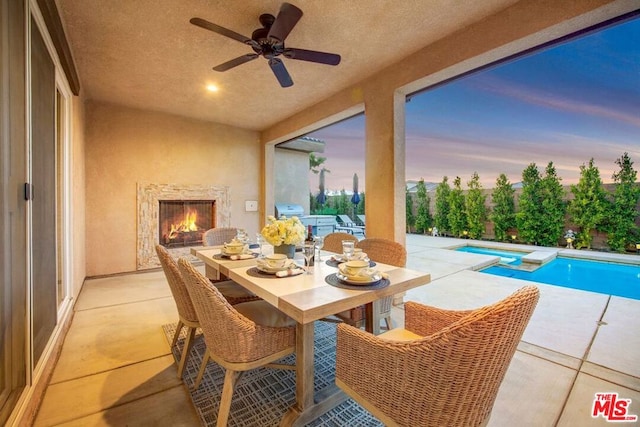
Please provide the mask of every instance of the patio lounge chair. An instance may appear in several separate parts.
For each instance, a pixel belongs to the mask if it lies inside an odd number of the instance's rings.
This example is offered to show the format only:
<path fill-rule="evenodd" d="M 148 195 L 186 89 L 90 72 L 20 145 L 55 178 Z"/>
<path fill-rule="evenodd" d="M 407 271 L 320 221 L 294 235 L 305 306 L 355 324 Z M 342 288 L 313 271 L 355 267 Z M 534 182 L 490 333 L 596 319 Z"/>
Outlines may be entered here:
<path fill-rule="evenodd" d="M 365 215 L 361 215 L 360 214 L 356 215 L 360 221 L 361 222 L 361 226 L 366 226 Z"/>
<path fill-rule="evenodd" d="M 349 233 L 355 235 L 360 235 L 365 236 L 365 228 L 361 226 L 356 225 L 351 219 L 348 215 L 337 215 L 338 224 L 335 228 L 336 231 L 341 231 Z"/>
<path fill-rule="evenodd" d="M 337 326 L 336 385 L 388 426 L 479 426 L 487 424 L 501 383 L 539 298 L 539 289 L 534 286 L 525 286 L 501 301 L 479 309 L 458 311 L 440 309 L 413 302 L 405 303 L 405 329 L 395 329 L 376 336 L 345 324 Z"/>

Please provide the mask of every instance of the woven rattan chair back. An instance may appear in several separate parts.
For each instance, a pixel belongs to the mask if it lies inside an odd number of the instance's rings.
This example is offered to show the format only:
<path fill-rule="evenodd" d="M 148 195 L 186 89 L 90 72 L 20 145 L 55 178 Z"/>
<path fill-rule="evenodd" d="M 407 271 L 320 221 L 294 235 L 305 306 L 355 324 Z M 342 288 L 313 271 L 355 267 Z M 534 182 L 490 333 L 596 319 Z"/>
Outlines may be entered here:
<path fill-rule="evenodd" d="M 439 309 L 412 302 L 405 303 L 405 329 L 423 338 L 407 341 L 394 341 L 373 335 L 344 324 L 337 325 L 336 384 L 387 425 L 416 426 L 479 426 L 487 423 L 500 385 L 539 298 L 538 287 L 525 286 L 506 298 L 492 305 L 473 310 L 457 311 Z"/>
<path fill-rule="evenodd" d="M 294 369 L 294 367 L 272 364 L 276 361 L 289 354 L 293 353 L 295 348 L 295 326 L 273 327 L 258 325 L 237 311 L 209 281 L 206 277 L 193 267 L 186 258 L 180 258 L 178 264 L 199 317 L 207 349 L 195 385 L 196 389 L 200 383 L 204 374 L 208 360 L 212 359 L 225 369 L 225 377 L 216 426 L 226 426 L 228 419 L 235 384 L 241 372 L 264 366 L 275 368 Z M 245 305 L 265 303 L 264 300 L 240 304 L 238 307 Z"/>
<path fill-rule="evenodd" d="M 238 312 L 210 282 L 204 275 L 197 270 L 185 259 L 180 259 L 178 263 L 200 321 L 207 347 L 226 361 L 237 363 L 252 361 L 264 357 L 272 352 L 274 348 L 282 348 L 294 345 L 295 328 L 273 328 L 260 326 Z"/>
<path fill-rule="evenodd" d="M 332 252 L 342 254 L 342 241 L 345 240 L 353 241 L 357 243 L 358 242 L 358 238 L 351 234 L 343 232 L 335 232 L 327 235 L 324 238 L 323 250 Z"/>
<path fill-rule="evenodd" d="M 368 256 L 373 261 L 400 267 L 404 267 L 406 264 L 407 253 L 405 248 L 399 243 L 390 240 L 379 238 L 369 238 L 361 240 L 357 243 L 357 247 L 362 249 Z M 393 300 L 392 296 L 381 298 L 380 303 L 380 317 L 385 320 L 387 329 L 391 329 L 392 325 L 391 318 L 391 312 Z M 361 326 L 364 321 L 363 319 L 355 324 Z M 358 312 L 354 312 L 354 317 L 358 318 Z"/>
<path fill-rule="evenodd" d="M 399 267 L 405 267 L 406 263 L 407 255 L 406 249 L 399 243 L 390 240 L 379 238 L 367 238 L 357 242 L 357 247 L 362 249 L 366 253 L 371 260 Z"/>
<path fill-rule="evenodd" d="M 181 378 L 188 355 L 192 345 L 195 332 L 199 325 L 198 318 L 185 284 L 176 262 L 165 248 L 161 245 L 157 245 L 155 249 L 158 256 L 177 308 L 179 319 L 171 345 L 171 347 L 175 346 L 179 337 L 183 327 L 187 327 L 187 334 L 183 348 L 182 355 L 178 368 L 178 377 Z"/>
<path fill-rule="evenodd" d="M 226 227 L 219 227 L 207 230 L 203 235 L 203 244 L 206 246 L 218 246 L 230 241 L 237 236 L 237 228 Z"/>

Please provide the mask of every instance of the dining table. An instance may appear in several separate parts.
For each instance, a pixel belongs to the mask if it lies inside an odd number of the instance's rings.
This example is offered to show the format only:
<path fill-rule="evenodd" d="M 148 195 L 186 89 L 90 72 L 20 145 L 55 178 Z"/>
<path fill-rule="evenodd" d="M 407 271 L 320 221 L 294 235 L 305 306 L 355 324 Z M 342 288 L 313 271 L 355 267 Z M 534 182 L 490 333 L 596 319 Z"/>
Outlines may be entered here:
<path fill-rule="evenodd" d="M 256 258 L 236 260 L 221 256 L 222 247 L 193 247 L 191 254 L 203 261 L 209 273 L 218 273 L 231 279 L 289 316 L 296 322 L 296 401 L 281 420 L 280 426 L 303 426 L 349 398 L 334 384 L 314 393 L 314 322 L 364 304 L 366 316 L 365 330 L 376 334 L 380 332 L 379 299 L 392 296 L 429 283 L 431 278 L 430 273 L 379 263 L 374 266 L 383 278 L 376 286 L 339 283 L 335 276 L 339 271 L 333 258 L 336 254 L 320 251 L 320 259 L 316 259 L 315 264 L 302 274 L 282 277 L 260 273 L 256 268 L 257 262 Z"/>

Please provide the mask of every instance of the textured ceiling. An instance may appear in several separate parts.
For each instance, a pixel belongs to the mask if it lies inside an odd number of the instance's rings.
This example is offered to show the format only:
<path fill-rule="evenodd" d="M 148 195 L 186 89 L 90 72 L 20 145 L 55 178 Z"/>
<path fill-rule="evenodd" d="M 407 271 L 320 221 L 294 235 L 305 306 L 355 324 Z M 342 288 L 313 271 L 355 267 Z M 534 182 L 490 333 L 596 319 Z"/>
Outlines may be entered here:
<path fill-rule="evenodd" d="M 258 16 L 263 13 L 277 14 L 282 2 L 274 0 L 56 0 L 80 78 L 81 88 L 86 98 L 228 124 L 254 130 L 262 130 L 392 64 L 434 41 L 513 4 L 516 0 L 461 1 L 457 0 L 300 0 L 291 1 L 305 13 L 286 40 L 286 46 L 341 54 L 342 62 L 336 67 L 283 58 L 294 83 L 293 87 L 281 88 L 264 59 L 260 58 L 222 73 L 213 71 L 212 67 L 252 51 L 249 46 L 190 24 L 189 18 L 199 17 L 250 37 L 253 30 L 260 27 Z M 204 88 L 210 82 L 221 87 L 218 93 L 209 93 Z"/>

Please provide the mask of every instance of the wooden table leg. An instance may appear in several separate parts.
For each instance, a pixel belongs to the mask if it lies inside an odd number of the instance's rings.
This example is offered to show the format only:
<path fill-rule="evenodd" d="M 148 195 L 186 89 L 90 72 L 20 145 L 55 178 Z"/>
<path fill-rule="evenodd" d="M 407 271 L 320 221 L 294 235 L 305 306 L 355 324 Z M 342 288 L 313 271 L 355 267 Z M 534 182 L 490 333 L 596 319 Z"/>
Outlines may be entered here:
<path fill-rule="evenodd" d="M 280 423 L 280 427 L 303 426 L 347 400 L 348 396 L 334 384 L 328 386 L 317 394 L 318 402 L 314 401 L 314 322 L 306 324 L 297 324 L 296 333 L 296 404 L 286 412 Z"/>
<path fill-rule="evenodd" d="M 299 418 L 302 412 L 313 405 L 314 401 L 314 322 L 304 324 L 298 323 L 296 327 L 296 404 L 285 415 L 281 421 L 280 426 L 293 426 Z"/>
<path fill-rule="evenodd" d="M 367 303 L 365 306 L 365 330 L 368 332 L 373 333 L 374 327 L 374 309 L 373 311 L 374 304 L 372 303 Z"/>

